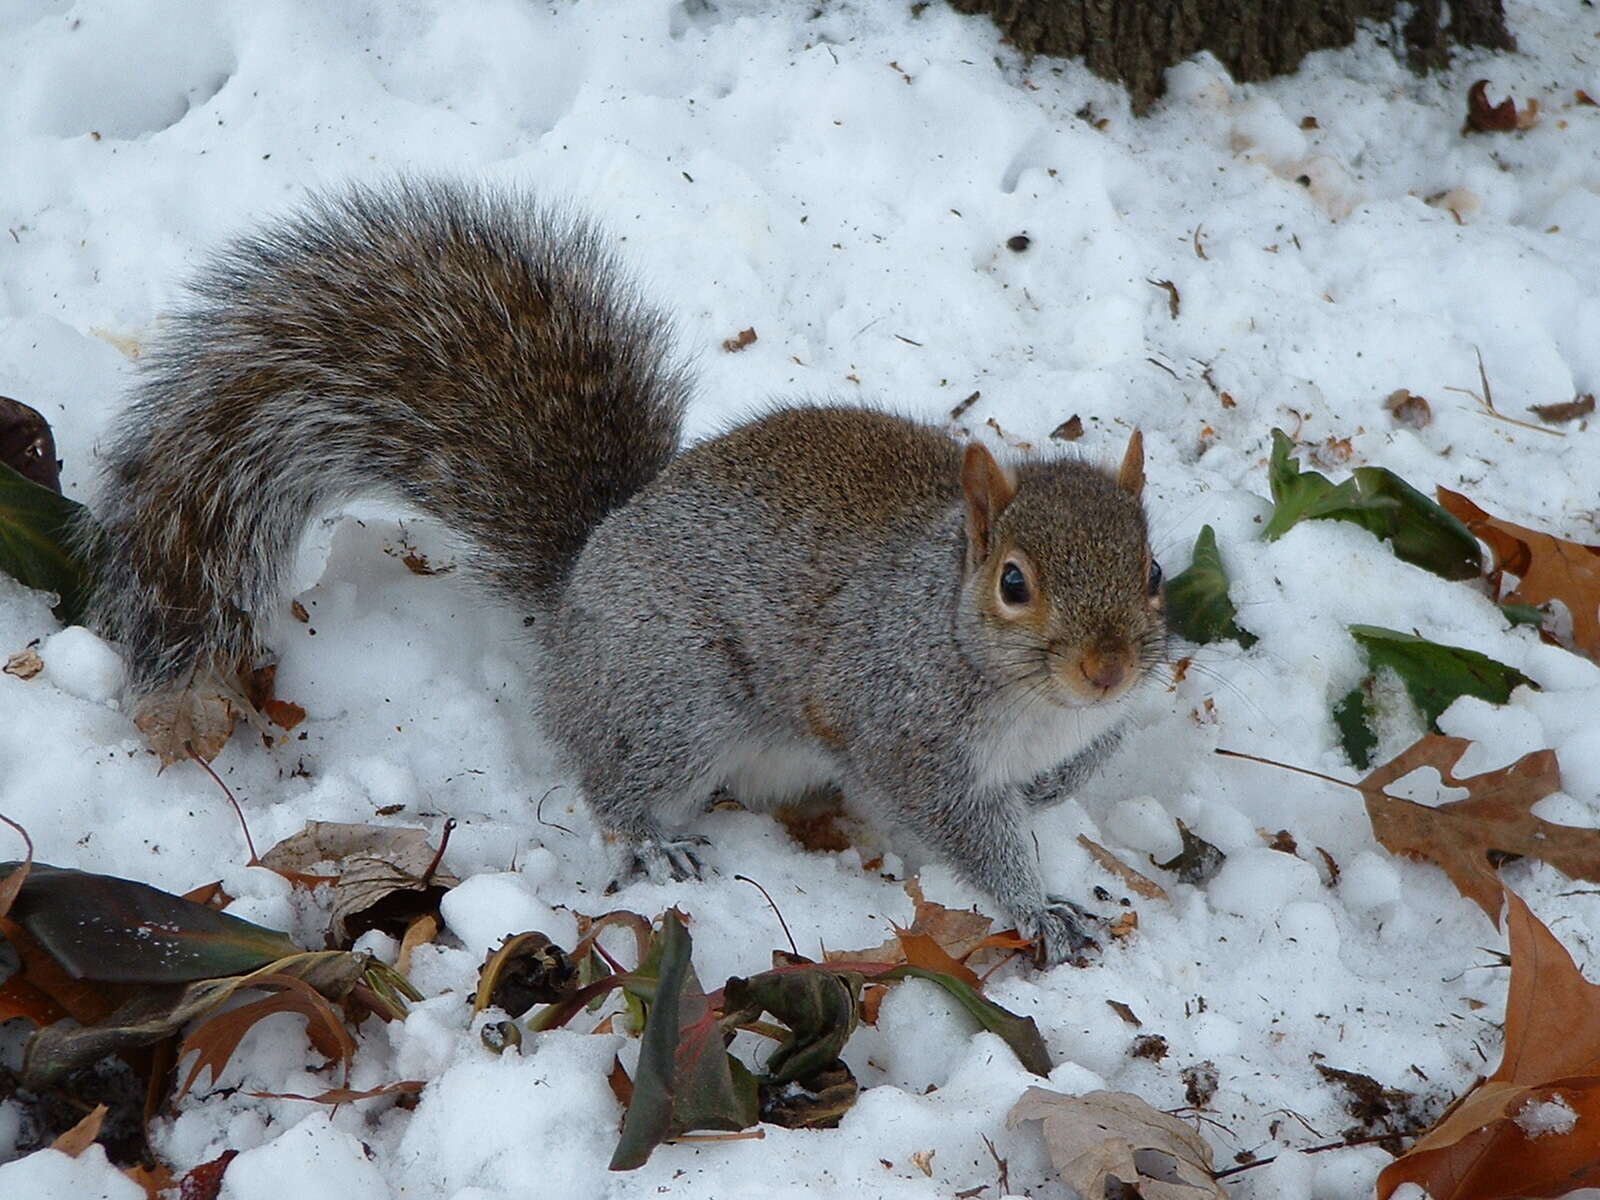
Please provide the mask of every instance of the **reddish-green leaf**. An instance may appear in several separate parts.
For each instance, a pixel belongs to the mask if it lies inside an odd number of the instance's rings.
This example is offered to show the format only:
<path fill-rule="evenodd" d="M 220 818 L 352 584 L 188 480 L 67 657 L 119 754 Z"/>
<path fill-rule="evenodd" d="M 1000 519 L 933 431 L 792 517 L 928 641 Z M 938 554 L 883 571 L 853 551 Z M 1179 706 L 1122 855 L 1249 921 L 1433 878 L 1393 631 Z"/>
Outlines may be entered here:
<path fill-rule="evenodd" d="M 242 974 L 301 951 L 285 934 L 260 927 L 136 881 L 36 863 L 19 891 L 10 914 L 73 978 L 112 982 L 170 984 Z M 14 863 L 0 863 L 0 874 L 18 866 Z"/>

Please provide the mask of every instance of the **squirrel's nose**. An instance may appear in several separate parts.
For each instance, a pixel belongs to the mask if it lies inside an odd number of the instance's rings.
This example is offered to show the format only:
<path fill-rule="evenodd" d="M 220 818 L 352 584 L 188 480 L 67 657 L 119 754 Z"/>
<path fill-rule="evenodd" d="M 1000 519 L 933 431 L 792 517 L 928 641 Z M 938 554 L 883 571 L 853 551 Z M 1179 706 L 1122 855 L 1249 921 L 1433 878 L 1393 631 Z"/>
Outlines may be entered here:
<path fill-rule="evenodd" d="M 1079 658 L 1079 671 L 1091 686 L 1104 692 L 1114 691 L 1122 685 L 1128 676 L 1131 665 L 1131 655 L 1125 644 L 1104 644 L 1084 650 Z"/>

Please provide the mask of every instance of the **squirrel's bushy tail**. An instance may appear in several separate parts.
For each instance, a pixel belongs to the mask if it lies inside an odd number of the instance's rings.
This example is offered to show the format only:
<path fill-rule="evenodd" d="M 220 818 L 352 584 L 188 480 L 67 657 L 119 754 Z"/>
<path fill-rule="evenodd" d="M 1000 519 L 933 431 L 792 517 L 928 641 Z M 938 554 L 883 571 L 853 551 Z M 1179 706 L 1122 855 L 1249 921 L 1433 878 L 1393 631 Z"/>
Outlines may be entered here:
<path fill-rule="evenodd" d="M 198 670 L 231 675 L 258 653 L 250 621 L 280 599 L 280 585 L 306 524 L 315 514 L 359 495 L 389 495 L 437 516 L 472 541 L 478 567 L 502 593 L 521 605 L 548 606 L 593 527 L 661 470 L 675 453 L 689 383 L 670 351 L 668 322 L 641 302 L 592 229 L 579 219 L 512 194 L 452 184 L 407 182 L 314 200 L 300 215 L 234 243 L 215 258 L 193 286 L 195 297 L 153 345 L 141 384 L 108 449 L 95 533 L 85 535 L 98 579 L 92 609 L 100 629 L 125 643 L 133 697 L 188 684 Z"/>

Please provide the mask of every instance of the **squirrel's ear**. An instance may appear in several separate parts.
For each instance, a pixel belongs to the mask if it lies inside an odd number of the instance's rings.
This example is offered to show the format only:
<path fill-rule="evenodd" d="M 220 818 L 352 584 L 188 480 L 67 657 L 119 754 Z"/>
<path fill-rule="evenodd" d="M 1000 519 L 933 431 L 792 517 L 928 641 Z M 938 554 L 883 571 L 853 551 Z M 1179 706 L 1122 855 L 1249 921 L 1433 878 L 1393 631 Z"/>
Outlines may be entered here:
<path fill-rule="evenodd" d="M 1130 437 L 1117 478 L 1118 485 L 1136 498 L 1141 497 L 1144 483 L 1144 460 L 1142 432 L 1136 428 Z"/>
<path fill-rule="evenodd" d="M 968 509 L 967 529 L 971 562 L 977 563 L 988 556 L 993 524 L 1015 496 L 1017 486 L 1014 476 L 997 462 L 985 446 L 974 441 L 965 451 L 961 474 L 961 482 Z"/>

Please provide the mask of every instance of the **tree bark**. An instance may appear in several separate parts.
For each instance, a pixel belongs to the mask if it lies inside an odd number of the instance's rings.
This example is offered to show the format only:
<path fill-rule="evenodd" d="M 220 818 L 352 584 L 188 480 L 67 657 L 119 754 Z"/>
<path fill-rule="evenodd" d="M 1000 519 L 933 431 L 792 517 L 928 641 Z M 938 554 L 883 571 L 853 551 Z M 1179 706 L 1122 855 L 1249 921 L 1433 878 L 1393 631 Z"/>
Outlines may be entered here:
<path fill-rule="evenodd" d="M 950 0 L 956 10 L 990 15 L 1008 40 L 1025 53 L 1082 58 L 1093 72 L 1126 85 L 1136 111 L 1142 111 L 1163 93 L 1165 69 L 1205 49 L 1215 55 L 1238 81 L 1256 80 L 1293 71 L 1308 52 L 1351 44 L 1360 22 L 1395 24 L 1402 0 Z M 1450 0 L 1448 20 L 1444 20 L 1444 0 L 1410 0 L 1411 16 L 1397 32 L 1394 48 L 1414 70 L 1423 71 L 1446 66 L 1454 45 L 1473 45 L 1508 50 L 1516 45 L 1505 24 L 1502 0 Z"/>

